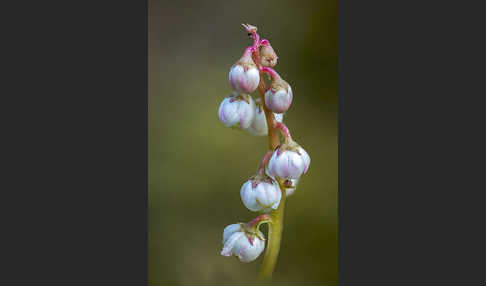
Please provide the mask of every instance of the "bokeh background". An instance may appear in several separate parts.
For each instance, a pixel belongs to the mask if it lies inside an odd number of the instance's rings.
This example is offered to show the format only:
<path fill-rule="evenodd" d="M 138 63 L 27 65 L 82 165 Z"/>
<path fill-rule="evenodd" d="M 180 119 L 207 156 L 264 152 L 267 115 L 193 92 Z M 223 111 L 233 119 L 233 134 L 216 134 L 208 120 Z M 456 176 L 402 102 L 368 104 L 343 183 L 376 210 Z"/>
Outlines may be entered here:
<path fill-rule="evenodd" d="M 229 258 L 220 255 L 223 228 L 232 223 L 250 221 L 256 214 L 247 210 L 240 201 L 239 191 L 243 182 L 255 172 L 267 147 L 267 137 L 253 137 L 245 132 L 226 128 L 218 120 L 217 111 L 221 100 L 232 91 L 227 79 L 229 68 L 238 60 L 245 48 L 251 43 L 240 23 L 249 23 L 258 27 L 261 36 L 270 40 L 279 58 L 276 70 L 293 87 L 294 101 L 284 120 L 291 131 L 292 137 L 306 149 L 312 159 L 309 171 L 302 179 L 296 191 L 287 201 L 282 246 L 273 282 L 277 285 L 337 285 L 338 242 L 337 223 L 338 142 L 337 137 L 337 0 L 305 1 L 233 1 L 229 0 L 209 1 L 171 1 L 149 0 L 149 199 L 149 285 L 246 285 L 253 282 L 259 270 L 263 255 L 252 263 L 242 264 L 235 257 Z"/>

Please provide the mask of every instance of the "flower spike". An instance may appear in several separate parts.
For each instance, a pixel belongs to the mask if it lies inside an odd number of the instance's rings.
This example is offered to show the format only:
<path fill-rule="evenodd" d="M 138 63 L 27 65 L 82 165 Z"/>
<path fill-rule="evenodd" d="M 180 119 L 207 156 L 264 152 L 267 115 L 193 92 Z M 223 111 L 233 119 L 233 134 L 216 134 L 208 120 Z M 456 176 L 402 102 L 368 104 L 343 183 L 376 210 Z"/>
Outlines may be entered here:
<path fill-rule="evenodd" d="M 289 129 L 283 122 L 284 113 L 288 111 L 293 99 L 292 89 L 273 68 L 277 63 L 278 58 L 269 40 L 261 39 L 255 26 L 248 24 L 242 24 L 248 34 L 253 40 L 253 44 L 245 49 L 242 56 L 230 69 L 228 79 L 233 90 L 232 94 L 224 99 L 220 105 L 218 112 L 219 119 L 225 126 L 243 129 L 256 136 L 268 135 L 268 149 L 256 173 L 243 183 L 240 189 L 241 200 L 248 210 L 263 213 L 247 223 L 237 223 L 229 225 L 224 229 L 221 256 L 237 256 L 241 262 L 250 262 L 256 260 L 265 248 L 265 237 L 258 227 L 264 223 L 268 224 L 269 239 L 260 274 L 262 278 L 270 278 L 275 267 L 279 252 L 283 226 L 284 209 L 286 198 L 294 192 L 303 174 L 307 173 L 310 163 L 310 158 L 306 151 L 292 139 Z M 264 79 L 264 73 L 271 76 L 271 83 L 268 87 Z M 258 91 L 256 98 L 250 94 Z"/>

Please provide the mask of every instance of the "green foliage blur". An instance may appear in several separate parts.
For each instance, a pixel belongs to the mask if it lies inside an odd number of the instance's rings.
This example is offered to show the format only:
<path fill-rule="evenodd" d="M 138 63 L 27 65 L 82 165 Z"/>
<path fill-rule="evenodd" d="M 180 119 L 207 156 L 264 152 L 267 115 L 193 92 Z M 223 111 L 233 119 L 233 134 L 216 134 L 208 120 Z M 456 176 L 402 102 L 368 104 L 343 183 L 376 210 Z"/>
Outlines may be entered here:
<path fill-rule="evenodd" d="M 255 172 L 267 147 L 267 137 L 254 137 L 245 132 L 226 128 L 218 120 L 217 111 L 221 100 L 231 92 L 227 72 L 251 43 L 240 23 L 247 23 L 257 26 L 261 37 L 269 39 L 279 58 L 275 69 L 292 87 L 294 100 L 284 119 L 294 139 L 306 149 L 312 159 L 309 171 L 302 179 L 297 190 L 287 201 L 281 250 L 273 281 L 275 285 L 337 285 L 337 184 L 338 178 L 337 101 L 337 0 L 309 1 L 171 1 L 149 0 L 149 123 L 149 250 L 149 285 L 246 285 L 253 282 L 259 271 L 263 254 L 255 262 L 244 264 L 234 258 L 220 256 L 223 228 L 232 223 L 250 221 L 256 214 L 247 210 L 241 202 L 239 193 L 242 183 Z"/>

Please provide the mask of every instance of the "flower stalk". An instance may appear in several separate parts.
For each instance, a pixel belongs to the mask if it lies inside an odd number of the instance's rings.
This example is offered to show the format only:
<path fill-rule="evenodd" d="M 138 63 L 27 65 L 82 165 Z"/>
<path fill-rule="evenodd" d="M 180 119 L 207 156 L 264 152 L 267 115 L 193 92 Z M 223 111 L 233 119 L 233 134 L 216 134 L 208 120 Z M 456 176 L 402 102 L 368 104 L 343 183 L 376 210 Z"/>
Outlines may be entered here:
<path fill-rule="evenodd" d="M 282 238 L 283 226 L 284 213 L 286 197 L 285 192 L 285 188 L 279 180 L 279 186 L 282 192 L 282 198 L 280 202 L 279 207 L 275 211 L 271 213 L 271 222 L 268 226 L 268 237 L 267 246 L 264 258 L 259 276 L 259 279 L 266 280 L 271 278 L 275 268 L 278 258 Z"/>
<path fill-rule="evenodd" d="M 277 263 L 282 237 L 286 196 L 294 192 L 301 175 L 307 172 L 310 162 L 310 158 L 307 153 L 300 145 L 293 141 L 288 127 L 282 123 L 284 114 L 292 103 L 292 91 L 289 84 L 272 68 L 277 64 L 277 56 L 268 39 L 260 39 L 256 27 L 248 24 L 243 24 L 253 42 L 251 46 L 247 47 L 239 61 L 231 67 L 229 74 L 229 82 L 235 93 L 221 102 L 219 113 L 219 118 L 226 126 L 246 130 L 251 134 L 257 136 L 268 135 L 268 149 L 259 166 L 256 174 L 244 183 L 239 191 L 243 204 L 251 211 L 263 213 L 247 223 L 238 223 L 227 226 L 224 231 L 222 256 L 236 256 L 243 262 L 249 262 L 255 260 L 263 251 L 265 244 L 265 238 L 259 229 L 261 224 L 268 223 L 268 239 L 261 269 L 258 277 L 263 280 L 271 278 Z M 270 87 L 265 86 L 264 74 L 269 75 Z M 258 97 L 254 100 L 250 94 L 258 91 Z M 265 116 L 263 120 L 262 108 Z"/>

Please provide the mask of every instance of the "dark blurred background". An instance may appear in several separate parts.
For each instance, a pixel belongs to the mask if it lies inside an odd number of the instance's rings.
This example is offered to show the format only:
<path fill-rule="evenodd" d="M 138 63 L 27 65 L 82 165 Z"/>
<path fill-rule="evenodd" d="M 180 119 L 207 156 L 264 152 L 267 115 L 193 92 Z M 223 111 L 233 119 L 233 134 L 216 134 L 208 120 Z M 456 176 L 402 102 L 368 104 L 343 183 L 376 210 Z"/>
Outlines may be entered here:
<path fill-rule="evenodd" d="M 244 285 L 252 283 L 259 271 L 263 255 L 251 263 L 240 263 L 236 257 L 228 258 L 220 255 L 223 229 L 229 224 L 250 221 L 255 215 L 242 205 L 239 194 L 242 183 L 255 172 L 267 147 L 267 137 L 254 137 L 245 132 L 225 128 L 218 119 L 217 112 L 221 100 L 231 92 L 227 72 L 251 43 L 240 23 L 247 23 L 257 26 L 259 34 L 270 41 L 279 58 L 276 70 L 292 87 L 295 100 L 283 119 L 291 131 L 292 137 L 306 149 L 312 159 L 309 171 L 302 179 L 297 190 L 287 201 L 283 238 L 280 254 L 273 281 L 279 285 L 337 285 L 337 110 L 337 0 L 302 1 L 167 1 L 149 0 L 149 251 L 149 282 L 150 286 L 167 285 Z"/>

